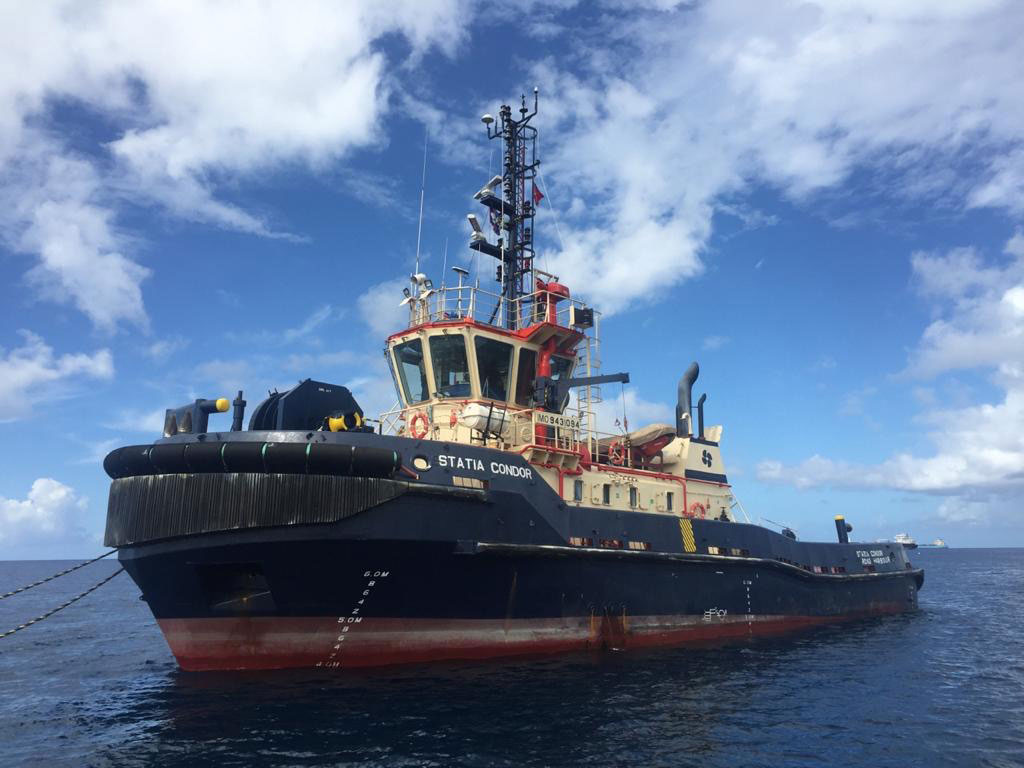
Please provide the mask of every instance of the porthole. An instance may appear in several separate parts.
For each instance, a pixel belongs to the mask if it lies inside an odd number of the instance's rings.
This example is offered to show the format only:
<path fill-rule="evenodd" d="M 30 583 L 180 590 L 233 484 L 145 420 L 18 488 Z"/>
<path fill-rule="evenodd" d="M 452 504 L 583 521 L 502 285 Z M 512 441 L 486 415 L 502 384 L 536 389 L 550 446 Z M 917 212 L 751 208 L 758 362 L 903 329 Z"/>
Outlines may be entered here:
<path fill-rule="evenodd" d="M 425 471 L 429 470 L 431 466 L 429 461 L 427 457 L 421 455 L 414 457 L 412 462 L 415 469 L 421 471 Z"/>

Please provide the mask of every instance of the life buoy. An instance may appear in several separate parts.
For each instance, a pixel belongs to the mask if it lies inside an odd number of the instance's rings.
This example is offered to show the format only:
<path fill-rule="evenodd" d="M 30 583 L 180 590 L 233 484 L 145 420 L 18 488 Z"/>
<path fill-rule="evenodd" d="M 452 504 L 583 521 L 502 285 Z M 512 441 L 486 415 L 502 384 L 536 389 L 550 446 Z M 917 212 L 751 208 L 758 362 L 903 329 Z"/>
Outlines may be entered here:
<path fill-rule="evenodd" d="M 427 435 L 429 428 L 429 422 L 426 413 L 422 411 L 418 411 L 412 416 L 409 427 L 411 435 L 417 439 L 422 439 Z"/>
<path fill-rule="evenodd" d="M 706 515 L 706 509 L 704 505 L 699 502 L 694 502 L 689 509 L 690 517 L 697 517 L 704 519 Z"/>
<path fill-rule="evenodd" d="M 625 452 L 623 442 L 620 440 L 613 440 L 609 446 L 609 452 L 608 456 L 611 463 L 615 465 L 622 465 L 625 457 Z"/>

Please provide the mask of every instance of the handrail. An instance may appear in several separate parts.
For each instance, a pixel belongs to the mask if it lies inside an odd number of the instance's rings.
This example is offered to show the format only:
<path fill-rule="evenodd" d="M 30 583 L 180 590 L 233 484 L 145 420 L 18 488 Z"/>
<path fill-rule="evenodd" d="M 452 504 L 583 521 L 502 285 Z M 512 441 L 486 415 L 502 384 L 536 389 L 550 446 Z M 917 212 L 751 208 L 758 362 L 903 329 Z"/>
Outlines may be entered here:
<path fill-rule="evenodd" d="M 410 301 L 409 328 L 429 323 L 451 320 L 472 320 L 481 324 L 502 328 L 503 312 L 506 300 L 504 296 L 473 286 L 464 285 L 427 290 Z M 546 290 L 539 290 L 513 300 L 518 327 L 527 327 L 543 322 L 549 322 L 564 327 L 569 327 L 570 308 L 584 309 L 587 305 L 578 299 L 568 298 Z M 595 317 L 600 315 L 594 310 Z"/>

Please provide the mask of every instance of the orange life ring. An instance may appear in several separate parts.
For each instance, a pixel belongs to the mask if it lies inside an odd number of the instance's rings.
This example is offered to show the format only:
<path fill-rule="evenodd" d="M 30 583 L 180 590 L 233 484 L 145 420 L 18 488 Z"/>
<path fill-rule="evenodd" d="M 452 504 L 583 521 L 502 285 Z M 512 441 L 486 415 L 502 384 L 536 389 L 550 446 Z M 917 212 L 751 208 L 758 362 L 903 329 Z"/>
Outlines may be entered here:
<path fill-rule="evenodd" d="M 426 413 L 422 411 L 418 411 L 412 416 L 409 427 L 411 435 L 417 439 L 422 439 L 427 435 L 429 428 L 429 422 Z M 420 423 L 420 428 L 416 427 Z"/>
<path fill-rule="evenodd" d="M 704 519 L 706 515 L 706 509 L 704 505 L 699 502 L 695 502 L 689 507 L 690 517 L 697 517 Z"/>
<path fill-rule="evenodd" d="M 625 452 L 623 442 L 617 439 L 611 442 L 609 446 L 609 452 L 608 457 L 611 464 L 618 465 L 622 465 L 625 457 Z"/>

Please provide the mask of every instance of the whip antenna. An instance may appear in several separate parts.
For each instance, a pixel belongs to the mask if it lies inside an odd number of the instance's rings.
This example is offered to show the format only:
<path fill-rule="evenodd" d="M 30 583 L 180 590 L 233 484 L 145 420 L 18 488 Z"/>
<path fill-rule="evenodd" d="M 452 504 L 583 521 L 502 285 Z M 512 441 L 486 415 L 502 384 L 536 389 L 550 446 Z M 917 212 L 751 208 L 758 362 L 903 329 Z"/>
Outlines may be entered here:
<path fill-rule="evenodd" d="M 417 234 L 417 238 L 414 275 L 420 273 L 420 249 L 423 217 L 425 190 L 425 183 L 428 137 L 428 128 L 425 126 L 423 161 L 422 167 L 421 190 L 419 210 L 419 218 Z"/>

